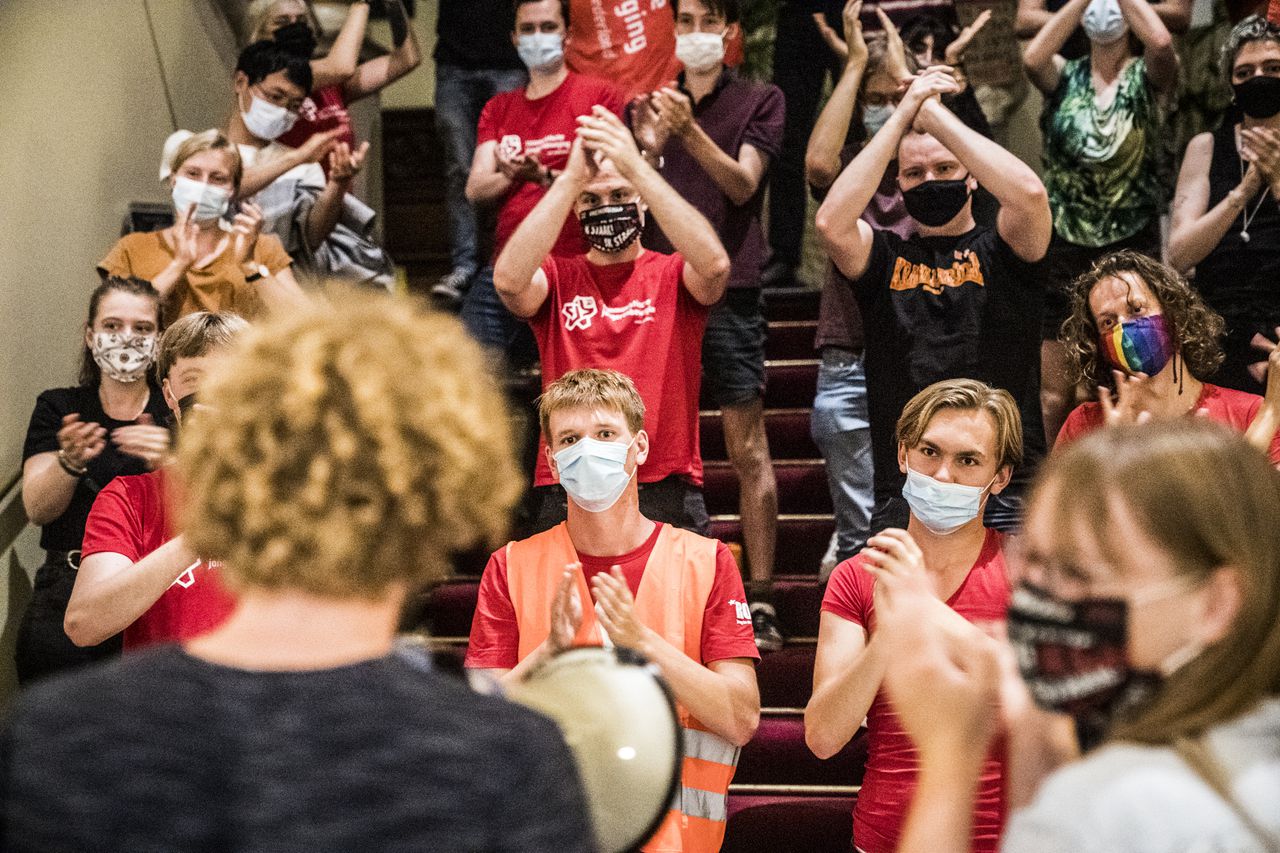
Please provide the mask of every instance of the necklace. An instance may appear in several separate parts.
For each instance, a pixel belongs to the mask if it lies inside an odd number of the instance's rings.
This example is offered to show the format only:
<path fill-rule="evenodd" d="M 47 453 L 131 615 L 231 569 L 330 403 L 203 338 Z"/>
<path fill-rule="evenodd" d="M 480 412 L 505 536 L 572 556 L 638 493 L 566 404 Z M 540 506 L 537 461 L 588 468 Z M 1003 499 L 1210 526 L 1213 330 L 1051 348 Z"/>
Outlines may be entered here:
<path fill-rule="evenodd" d="M 1264 187 L 1257 204 L 1254 209 L 1251 215 L 1248 210 L 1247 201 L 1242 210 L 1242 221 L 1241 238 L 1242 242 L 1247 244 L 1250 240 L 1250 236 L 1248 232 L 1249 225 L 1256 217 L 1269 192 L 1268 188 Z M 1243 157 L 1239 157 L 1241 177 L 1241 183 L 1245 178 L 1245 165 Z M 1239 135 L 1237 131 L 1237 147 L 1239 150 Z"/>

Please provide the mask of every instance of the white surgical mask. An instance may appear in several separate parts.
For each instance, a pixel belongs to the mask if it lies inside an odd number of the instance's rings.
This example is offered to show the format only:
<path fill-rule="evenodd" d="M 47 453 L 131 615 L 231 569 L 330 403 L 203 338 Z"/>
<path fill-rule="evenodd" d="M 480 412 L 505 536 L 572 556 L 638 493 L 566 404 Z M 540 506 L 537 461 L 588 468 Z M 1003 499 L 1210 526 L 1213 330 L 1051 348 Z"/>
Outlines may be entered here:
<path fill-rule="evenodd" d="M 249 109 L 240 113 L 247 130 L 254 136 L 271 142 L 290 130 L 298 118 L 298 114 L 265 100 L 250 92 L 251 100 Z"/>
<path fill-rule="evenodd" d="M 156 341 L 156 335 L 128 335 L 111 332 L 96 332 L 93 337 L 90 349 L 95 362 L 104 374 L 117 381 L 125 383 L 132 383 L 142 378 L 153 361 Z"/>
<path fill-rule="evenodd" d="M 902 493 L 908 504 L 912 514 L 931 532 L 937 535 L 946 535 L 954 532 L 977 517 L 982 505 L 983 495 L 991 483 L 982 487 L 942 482 L 908 468 Z"/>
<path fill-rule="evenodd" d="M 1084 12 L 1082 19 L 1082 26 L 1090 41 L 1103 45 L 1112 43 L 1127 34 L 1128 28 L 1117 0 L 1092 0 Z"/>
<path fill-rule="evenodd" d="M 868 139 L 875 135 L 893 114 L 895 107 L 891 104 L 863 106 L 863 122 Z"/>
<path fill-rule="evenodd" d="M 722 63 L 725 55 L 725 43 L 723 34 L 695 32 L 677 35 L 675 53 L 676 57 L 689 72 L 704 73 L 713 69 Z"/>
<path fill-rule="evenodd" d="M 519 35 L 517 39 L 517 52 L 521 60 L 530 70 L 544 72 L 554 70 L 563 59 L 563 35 L 559 33 L 534 33 Z"/>
<path fill-rule="evenodd" d="M 585 437 L 553 455 L 558 467 L 560 483 L 574 503 L 586 511 L 596 513 L 606 511 L 615 504 L 635 474 L 635 469 L 629 475 L 625 469 L 626 457 L 633 443 L 607 442 Z"/>
<path fill-rule="evenodd" d="M 180 215 L 192 205 L 195 205 L 194 221 L 201 222 L 219 219 L 225 214 L 229 206 L 231 194 L 228 189 L 176 175 L 172 192 L 173 205 Z"/>

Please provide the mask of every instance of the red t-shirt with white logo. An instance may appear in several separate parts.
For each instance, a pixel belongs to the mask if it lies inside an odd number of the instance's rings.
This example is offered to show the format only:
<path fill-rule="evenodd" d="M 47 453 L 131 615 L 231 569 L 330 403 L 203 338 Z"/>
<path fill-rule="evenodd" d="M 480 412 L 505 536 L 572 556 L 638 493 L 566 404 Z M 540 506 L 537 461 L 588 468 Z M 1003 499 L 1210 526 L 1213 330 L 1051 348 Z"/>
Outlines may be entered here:
<path fill-rule="evenodd" d="M 759 659 L 740 573 L 731 553 L 723 542 L 717 542 L 716 571 L 704 611 L 700 649 L 702 664 L 734 658 Z M 514 607 L 510 599 L 507 569 L 506 547 L 493 553 L 483 573 L 465 661 L 466 667 L 512 669 L 518 663 L 519 633 Z M 651 536 L 638 548 L 629 553 L 613 557 L 599 557 L 578 553 L 589 589 L 591 579 L 618 564 L 633 595 L 637 594 L 643 573 L 664 524 L 658 522 Z"/>
<path fill-rule="evenodd" d="M 543 166 L 559 171 L 565 167 L 577 129 L 577 117 L 591 114 L 593 105 L 601 105 L 620 116 L 624 105 L 622 94 L 607 82 L 571 72 L 552 93 L 533 100 L 529 99 L 524 88 L 498 94 L 484 105 L 477 128 L 477 146 L 493 140 L 499 150 L 514 155 L 536 155 Z M 494 257 L 498 254 L 519 225 L 545 194 L 546 189 L 537 183 L 521 182 L 513 185 L 503 201 L 496 225 Z M 588 248 L 575 215 L 570 214 L 553 249 L 553 254 L 584 255 Z"/>
<path fill-rule="evenodd" d="M 896 850 L 906 814 L 914 794 L 918 765 L 914 743 L 903 729 L 883 690 L 879 690 L 867 713 L 868 755 L 864 779 L 854 810 L 854 834 L 859 849 L 871 853 L 889 853 Z M 960 587 L 946 602 L 956 613 L 975 623 L 1005 621 L 1011 596 L 1003 552 L 1004 536 L 989 529 L 978 557 Z M 875 579 L 858 555 L 840 564 L 831 575 L 821 609 L 861 626 L 870 634 L 875 632 L 874 597 Z M 974 809 L 972 849 L 978 853 L 995 853 L 1004 820 L 1003 792 L 1004 742 L 998 738 L 989 752 L 982 773 Z"/>
<path fill-rule="evenodd" d="M 541 358 L 544 389 L 568 371 L 583 368 L 614 369 L 632 378 L 645 404 L 645 428 L 650 440 L 649 456 L 638 472 L 639 482 L 655 482 L 676 474 L 697 485 L 702 485 L 703 471 L 699 449 L 698 408 L 701 379 L 701 346 L 709 308 L 699 304 L 682 284 L 683 257 L 645 250 L 632 262 L 603 265 L 592 264 L 586 257 L 550 257 L 541 265 L 550 286 L 547 299 L 529 320 Z M 548 485 L 556 482 L 545 457 L 545 442 L 541 437 L 534 485 Z"/>
<path fill-rule="evenodd" d="M 121 554 L 135 563 L 173 538 L 169 524 L 164 470 L 140 475 L 117 477 L 100 492 L 87 519 L 82 549 L 82 557 L 107 552 Z M 134 651 L 153 644 L 182 641 L 202 634 L 220 625 L 234 608 L 235 602 L 216 577 L 219 564 L 196 561 L 181 574 L 152 606 L 124 631 L 123 642 L 125 651 Z"/>

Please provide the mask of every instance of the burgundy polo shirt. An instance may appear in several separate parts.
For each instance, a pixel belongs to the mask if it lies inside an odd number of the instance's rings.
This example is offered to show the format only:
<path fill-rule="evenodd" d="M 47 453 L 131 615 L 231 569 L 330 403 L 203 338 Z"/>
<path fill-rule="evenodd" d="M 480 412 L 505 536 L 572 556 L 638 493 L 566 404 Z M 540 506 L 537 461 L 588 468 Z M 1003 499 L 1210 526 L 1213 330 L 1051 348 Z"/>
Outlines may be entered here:
<path fill-rule="evenodd" d="M 679 193 L 706 217 L 719 236 L 732 261 L 729 288 L 759 287 L 761 271 L 767 257 L 767 246 L 759 219 L 767 180 L 762 179 L 756 193 L 744 205 L 735 205 L 687 150 L 679 138 L 672 137 L 664 149 L 662 175 Z M 693 106 L 694 119 L 714 142 L 736 160 L 743 145 L 750 144 L 771 162 L 781 151 L 784 121 L 784 101 L 782 93 L 775 85 L 747 81 L 726 67 L 714 89 Z M 660 224 L 650 218 L 643 245 L 664 253 L 675 253 L 675 248 L 661 231 Z M 686 93 L 683 72 L 678 79 L 679 88 Z"/>

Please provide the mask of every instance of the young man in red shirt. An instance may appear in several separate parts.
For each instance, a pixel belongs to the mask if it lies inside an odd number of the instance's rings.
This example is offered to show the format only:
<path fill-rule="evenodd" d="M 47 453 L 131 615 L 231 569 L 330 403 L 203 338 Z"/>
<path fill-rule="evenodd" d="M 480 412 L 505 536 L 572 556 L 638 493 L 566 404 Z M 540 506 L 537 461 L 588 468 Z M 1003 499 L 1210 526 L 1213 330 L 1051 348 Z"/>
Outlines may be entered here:
<path fill-rule="evenodd" d="M 164 467 L 146 474 L 117 478 L 100 492 L 87 519 L 80 566 L 63 624 L 70 639 L 78 646 L 94 645 L 122 631 L 126 653 L 154 644 L 185 640 L 217 627 L 230 613 L 235 603 L 216 578 L 216 564 L 205 563 L 186 547 L 183 535 L 174 536 L 169 517 L 169 481 Z M 166 330 L 159 345 L 155 368 L 167 403 L 178 426 L 192 405 L 203 376 L 221 357 L 229 342 L 248 325 L 235 314 L 199 312 L 182 317 Z"/>
<path fill-rule="evenodd" d="M 628 128 L 609 110 L 596 106 L 592 115 L 580 118 L 578 136 L 566 167 L 506 245 L 495 266 L 495 285 L 506 307 L 531 325 L 541 357 L 544 388 L 567 372 L 584 367 L 612 368 L 632 378 L 648 411 L 646 427 L 654 438 L 654 451 L 639 470 L 641 508 L 647 517 L 705 533 L 708 521 L 703 498 L 698 426 L 702 339 L 709 307 L 722 297 L 730 271 L 730 259 L 707 219 L 682 197 L 643 159 Z M 535 529 L 545 530 L 567 517 L 567 505 L 546 458 L 540 455 L 534 481 L 544 494 Z M 556 232 L 572 212 L 591 247 L 586 256 L 555 255 Z M 639 239 L 647 213 L 661 223 L 677 252 L 669 255 L 644 249 Z"/>
<path fill-rule="evenodd" d="M 521 0 L 516 4 L 513 42 L 530 75 L 528 86 L 495 96 L 483 107 L 477 131 L 477 145 L 464 192 L 472 204 L 499 204 L 493 255 L 496 259 L 517 228 L 547 192 L 555 176 L 567 163 L 580 115 L 589 115 L 597 104 L 618 115 L 623 109 L 624 96 L 610 83 L 569 71 L 564 60 L 569 18 L 569 0 Z M 465 298 L 461 316 L 468 329 L 481 344 L 505 354 L 517 364 L 537 358 L 524 326 L 505 309 L 494 290 L 494 271 L 491 263 L 480 271 Z M 583 255 L 588 248 L 576 223 L 568 218 L 548 226 L 555 237 L 551 250 L 560 255 Z"/>
<path fill-rule="evenodd" d="M 989 497 L 1004 490 L 1022 457 L 1022 426 L 1017 404 L 1009 393 L 973 379 L 938 381 L 910 399 L 897 423 L 898 463 L 907 480 L 902 493 L 910 509 L 907 530 L 890 529 L 870 538 L 864 551 L 834 569 L 822 606 L 813 695 L 805 711 L 806 742 L 817 756 L 826 759 L 844 747 L 867 719 L 869 754 L 865 777 L 854 811 L 854 844 L 862 853 L 890 853 L 895 850 L 916 782 L 915 748 L 897 720 L 882 689 L 885 672 L 896 664 L 884 656 L 875 631 L 876 573 L 885 568 L 908 571 L 939 600 L 936 616 L 957 631 L 974 631 L 973 623 L 1003 622 L 1011 595 L 1003 554 L 1004 534 L 983 527 L 982 510 Z M 995 748 L 984 765 L 974 818 L 973 851 L 995 853 L 1004 817 L 1002 747 Z"/>
<path fill-rule="evenodd" d="M 759 647 L 774 652 L 784 644 L 770 598 L 775 553 L 778 506 L 777 488 L 764 421 L 765 336 L 761 274 L 766 258 L 766 243 L 760 219 L 764 196 L 764 177 L 781 148 L 784 119 L 783 93 L 775 86 L 744 80 L 725 65 L 725 45 L 739 30 L 739 4 L 734 0 L 676 0 L 672 5 L 676 26 L 675 56 L 685 65 L 676 82 L 652 93 L 646 107 L 659 125 L 658 138 L 666 137 L 661 170 L 663 177 L 713 224 L 733 262 L 726 296 L 709 314 L 702 355 L 707 397 L 721 412 L 727 451 L 739 482 L 743 539 L 751 581 L 748 588 Z M 672 249 L 660 227 L 649 227 L 646 244 L 664 253 Z"/>
<path fill-rule="evenodd" d="M 641 510 L 635 474 L 657 448 L 643 428 L 646 407 L 632 381 L 616 371 L 584 369 L 569 372 L 547 388 L 538 407 L 547 463 L 571 498 L 566 522 L 495 552 L 484 571 L 465 664 L 507 680 L 520 678 L 547 658 L 571 646 L 610 644 L 635 650 L 659 666 L 674 694 L 685 733 L 685 759 L 681 790 L 665 823 L 643 849 L 650 851 L 718 852 L 724 834 L 727 789 L 737 763 L 738 749 L 752 738 L 759 719 L 759 697 L 754 668 L 757 654 L 741 579 L 732 556 L 724 543 L 648 519 Z"/>

